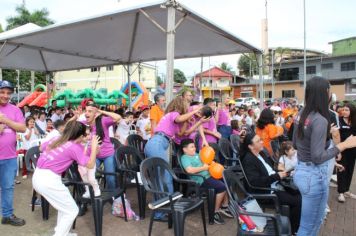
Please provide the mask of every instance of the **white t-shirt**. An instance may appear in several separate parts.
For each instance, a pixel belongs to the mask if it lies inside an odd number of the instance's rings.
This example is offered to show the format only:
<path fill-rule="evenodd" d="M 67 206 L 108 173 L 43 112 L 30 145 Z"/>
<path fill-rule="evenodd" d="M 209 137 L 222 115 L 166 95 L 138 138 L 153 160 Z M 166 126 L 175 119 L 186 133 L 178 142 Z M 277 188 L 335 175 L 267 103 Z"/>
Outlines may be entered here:
<path fill-rule="evenodd" d="M 48 133 L 46 137 L 42 140 L 42 143 L 46 142 L 52 139 L 53 138 L 61 136 L 61 135 L 58 130 L 54 129 Z"/>
<path fill-rule="evenodd" d="M 284 165 L 286 171 L 288 171 L 295 168 L 297 166 L 298 160 L 297 156 L 297 152 L 296 151 L 295 155 L 293 155 L 291 159 L 284 155 L 281 156 L 279 160 L 279 163 Z"/>
<path fill-rule="evenodd" d="M 30 129 L 28 127 L 25 132 L 25 134 L 24 132 L 22 136 L 23 144 L 23 149 L 27 150 L 34 146 L 38 145 L 37 144 L 36 142 L 33 142 L 40 139 L 39 135 L 35 134 L 35 132 L 34 128 L 32 128 L 32 132 L 29 140 L 26 140 L 25 136 L 29 134 L 30 133 Z"/>
<path fill-rule="evenodd" d="M 151 136 L 151 126 L 150 119 L 149 117 L 145 118 L 144 119 L 143 117 L 139 119 L 136 124 L 137 128 L 139 128 L 140 131 L 144 140 L 148 140 Z"/>
<path fill-rule="evenodd" d="M 57 121 L 58 120 L 62 120 L 63 119 L 62 116 L 58 115 L 55 113 L 51 116 L 51 119 L 53 123 Z"/>
<path fill-rule="evenodd" d="M 232 119 L 233 120 L 238 120 L 236 121 L 241 122 L 243 118 L 244 117 L 237 114 L 233 116 Z"/>
<path fill-rule="evenodd" d="M 270 108 L 270 110 L 279 112 L 280 111 L 282 110 L 280 106 L 276 106 L 272 105 Z"/>
<path fill-rule="evenodd" d="M 122 119 L 118 125 L 117 127 L 116 134 L 118 137 L 119 135 L 119 141 L 123 144 L 125 144 L 130 131 L 130 126 L 131 128 L 132 123 L 127 123 L 125 119 Z"/>
<path fill-rule="evenodd" d="M 42 131 L 46 132 L 47 126 L 47 122 L 46 121 L 42 121 L 38 119 L 37 121 L 36 119 L 36 124 L 40 127 Z"/>

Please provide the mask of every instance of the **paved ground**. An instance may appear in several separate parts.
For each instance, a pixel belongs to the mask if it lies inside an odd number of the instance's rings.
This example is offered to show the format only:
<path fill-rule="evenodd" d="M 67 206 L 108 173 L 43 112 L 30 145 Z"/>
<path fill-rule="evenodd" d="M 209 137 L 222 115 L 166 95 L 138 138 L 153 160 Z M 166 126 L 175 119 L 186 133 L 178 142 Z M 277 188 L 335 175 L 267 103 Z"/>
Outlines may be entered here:
<path fill-rule="evenodd" d="M 42 221 L 41 207 L 37 207 L 33 213 L 29 205 L 32 192 L 30 178 L 22 181 L 21 185 L 16 185 L 15 196 L 15 213 L 19 216 L 26 218 L 27 225 L 20 227 L 16 227 L 0 225 L 0 236 L 48 236 L 53 234 L 53 229 L 56 222 L 56 211 L 50 207 L 50 215 L 48 221 Z M 356 236 L 356 200 L 347 199 L 346 203 L 342 204 L 336 201 L 337 195 L 336 188 L 330 188 L 330 202 L 331 212 L 323 227 L 320 235 L 325 236 Z M 131 236 L 138 235 L 147 235 L 148 231 L 149 215 L 149 210 L 146 211 L 146 219 L 139 221 L 133 221 L 125 222 L 123 219 L 115 217 L 110 214 L 110 207 L 108 204 L 104 210 L 103 225 L 103 236 L 127 235 Z M 95 235 L 92 213 L 89 206 L 89 210 L 85 216 L 77 218 L 77 224 L 76 229 L 72 231 L 77 233 L 81 236 L 86 236 Z M 208 225 L 208 235 L 236 235 L 236 229 L 237 225 L 233 219 L 225 219 L 226 225 Z M 201 218 L 198 212 L 186 218 L 185 235 L 203 235 Z M 152 235 L 157 235 L 164 236 L 173 235 L 173 231 L 168 228 L 166 223 L 154 222 Z M 132 200 L 133 209 L 138 213 L 138 208 L 136 202 L 136 192 L 130 189 L 127 196 Z M 354 178 L 352 186 L 353 192 L 356 192 L 356 178 Z"/>

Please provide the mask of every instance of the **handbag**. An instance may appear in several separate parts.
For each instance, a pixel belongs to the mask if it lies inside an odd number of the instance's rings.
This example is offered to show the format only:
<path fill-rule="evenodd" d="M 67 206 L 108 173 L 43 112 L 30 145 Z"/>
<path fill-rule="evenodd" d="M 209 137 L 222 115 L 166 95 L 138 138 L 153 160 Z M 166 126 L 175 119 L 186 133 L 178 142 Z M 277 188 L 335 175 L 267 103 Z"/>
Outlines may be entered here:
<path fill-rule="evenodd" d="M 263 213 L 263 212 L 256 199 L 251 196 L 250 196 L 239 202 L 240 207 L 244 209 L 245 211 L 250 212 L 259 213 Z M 258 231 L 263 232 L 265 227 L 267 224 L 267 220 L 265 217 L 255 216 L 250 216 L 251 219 L 257 227 Z"/>
<path fill-rule="evenodd" d="M 279 183 L 285 190 L 287 192 L 293 195 L 299 194 L 299 190 L 297 186 L 294 184 L 293 179 L 294 178 L 287 178 L 280 180 Z"/>

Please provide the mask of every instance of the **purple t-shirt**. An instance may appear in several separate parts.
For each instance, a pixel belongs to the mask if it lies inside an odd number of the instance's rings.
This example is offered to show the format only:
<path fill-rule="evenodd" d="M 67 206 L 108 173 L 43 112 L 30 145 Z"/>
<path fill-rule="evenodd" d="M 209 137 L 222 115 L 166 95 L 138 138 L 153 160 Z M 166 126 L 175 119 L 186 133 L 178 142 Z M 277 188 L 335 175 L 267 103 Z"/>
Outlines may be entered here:
<path fill-rule="evenodd" d="M 220 109 L 219 112 L 218 121 L 218 125 L 225 125 L 230 126 L 230 122 L 229 111 L 228 109 Z"/>
<path fill-rule="evenodd" d="M 54 149 L 50 150 L 47 149 L 48 145 L 53 142 L 56 138 L 42 144 L 41 149 L 43 151 L 40 156 L 37 163 L 37 167 L 41 169 L 49 169 L 55 173 L 60 175 L 68 169 L 71 164 L 75 161 L 82 166 L 86 166 L 90 158 L 89 156 L 84 153 L 84 147 L 82 144 L 76 143 L 72 141 L 69 141 L 58 147 Z"/>
<path fill-rule="evenodd" d="M 209 121 L 202 124 L 203 129 L 205 129 L 216 132 L 216 123 L 214 118 L 211 118 Z M 205 136 L 208 143 L 217 143 L 217 138 L 215 136 L 205 133 Z M 202 140 L 200 137 L 199 142 L 199 147 L 202 147 Z"/>
<path fill-rule="evenodd" d="M 180 145 L 182 140 L 187 139 L 192 139 L 194 140 L 196 136 L 197 131 L 196 130 L 191 133 L 192 134 L 180 136 L 176 135 L 173 140 L 175 143 Z M 193 116 L 188 122 L 186 129 L 187 130 L 189 130 L 197 121 L 197 119 Z M 179 125 L 179 129 L 182 129 L 184 122 L 180 124 Z"/>
<path fill-rule="evenodd" d="M 111 117 L 103 116 L 102 119 L 102 124 L 105 136 L 100 146 L 100 151 L 98 155 L 97 154 L 97 158 L 101 159 L 114 155 L 115 149 L 114 151 L 114 147 L 110 140 L 109 131 L 109 127 L 113 125 L 115 123 L 113 119 Z M 96 134 L 96 128 L 95 123 L 91 128 L 91 137 L 95 136 Z M 91 153 L 90 143 L 89 142 L 88 153 Z"/>
<path fill-rule="evenodd" d="M 10 159 L 12 158 L 16 158 L 16 131 L 11 128 L 7 126 L 6 126 L 2 134 L 0 134 L 0 160 Z M 20 123 L 25 123 L 24 117 L 20 109 L 17 107 L 9 103 L 4 106 L 0 106 L 0 113 L 4 114 L 7 118 L 15 122 Z"/>
<path fill-rule="evenodd" d="M 176 123 L 175 120 L 180 114 L 177 112 L 170 112 L 166 114 L 165 114 L 160 121 L 157 126 L 155 130 L 155 132 L 161 132 L 163 133 L 171 139 L 175 137 L 175 136 L 179 131 L 179 124 Z"/>

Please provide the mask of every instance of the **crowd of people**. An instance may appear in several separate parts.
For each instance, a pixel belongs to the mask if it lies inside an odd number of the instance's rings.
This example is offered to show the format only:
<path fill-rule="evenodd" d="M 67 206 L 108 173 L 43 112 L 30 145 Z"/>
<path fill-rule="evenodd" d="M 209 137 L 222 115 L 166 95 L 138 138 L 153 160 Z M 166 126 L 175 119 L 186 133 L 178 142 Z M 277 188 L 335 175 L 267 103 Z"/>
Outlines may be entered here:
<path fill-rule="evenodd" d="M 95 176 L 96 167 L 103 165 L 106 172 L 116 172 L 115 150 L 110 138 L 115 138 L 123 145 L 127 145 L 127 137 L 131 134 L 140 134 L 145 142 L 144 158 L 159 157 L 170 163 L 170 146 L 173 145 L 182 152 L 182 167 L 187 173 L 204 175 L 204 179 L 191 177 L 203 188 L 214 188 L 217 195 L 215 205 L 214 223 L 225 224 L 222 215 L 229 218 L 233 217 L 228 207 L 229 201 L 224 182 L 211 177 L 208 171 L 208 166 L 199 159 L 199 151 L 202 147 L 211 145 L 223 138 L 230 139 L 231 134 L 239 136 L 241 150 L 239 154 L 246 176 L 251 185 L 271 189 L 265 190 L 247 189 L 254 193 L 275 193 L 281 204 L 290 206 L 290 221 L 293 235 L 317 235 L 328 210 L 327 204 L 330 178 L 333 172 L 337 172 L 338 202 L 345 202 L 347 198 L 356 199 L 356 195 L 350 192 L 350 188 L 356 157 L 356 108 L 350 103 L 338 103 L 332 102 L 329 82 L 320 77 L 315 77 L 307 82 L 304 106 L 299 106 L 295 100 L 276 101 L 260 110 L 258 105 L 237 107 L 233 99 L 227 96 L 217 101 L 212 98 L 205 98 L 203 102 L 192 101 L 194 97 L 192 91 L 186 90 L 167 104 L 164 94 L 155 94 L 153 104 L 143 105 L 136 111 L 123 106 L 113 110 L 108 107 L 100 107 L 91 99 L 84 99 L 78 107 L 69 106 L 62 108 L 58 107 L 55 101 L 47 108 L 23 106 L 22 110 L 9 102 L 13 87 L 8 81 L 0 82 L 0 175 L 2 223 L 20 226 L 25 224 L 25 220 L 17 217 L 13 213 L 13 198 L 14 184 L 21 182 L 15 178 L 17 170 L 17 155 L 24 155 L 32 147 L 40 145 L 41 154 L 32 178 L 33 188 L 58 210 L 58 217 L 55 235 L 68 235 L 72 224 L 78 213 L 78 208 L 68 189 L 61 181 L 61 176 L 73 162 L 77 162 L 82 179 L 92 185 L 96 196 L 101 196 L 101 191 Z M 293 192 L 288 191 L 279 184 L 283 179 L 292 178 L 299 191 Z M 114 176 L 106 176 L 106 189 L 114 188 L 118 184 Z M 169 187 L 169 192 L 173 192 L 172 177 L 167 173 L 165 177 Z M 164 220 L 168 216 L 157 211 L 154 218 Z M 26 166 L 23 162 L 22 177 L 27 178 Z M 83 197 L 89 197 L 89 191 L 87 187 Z"/>

